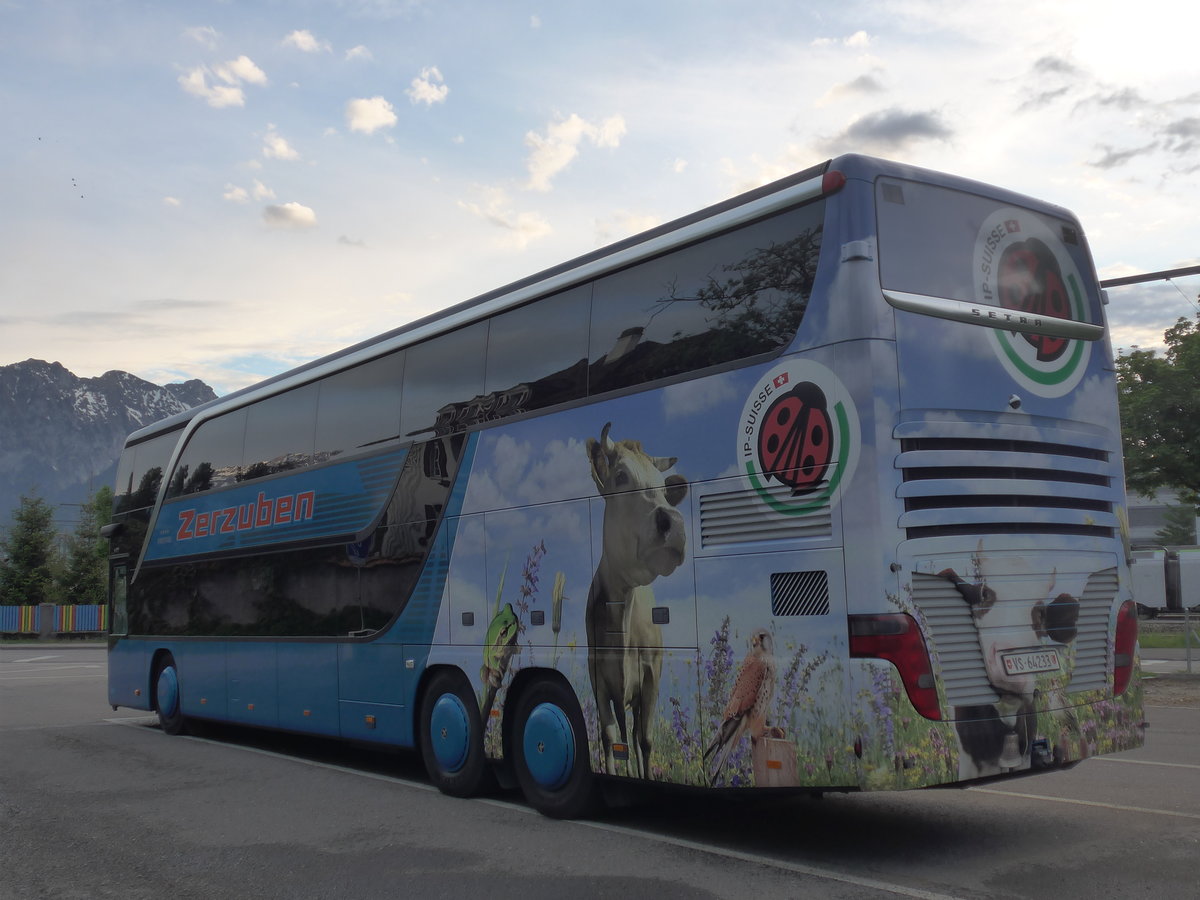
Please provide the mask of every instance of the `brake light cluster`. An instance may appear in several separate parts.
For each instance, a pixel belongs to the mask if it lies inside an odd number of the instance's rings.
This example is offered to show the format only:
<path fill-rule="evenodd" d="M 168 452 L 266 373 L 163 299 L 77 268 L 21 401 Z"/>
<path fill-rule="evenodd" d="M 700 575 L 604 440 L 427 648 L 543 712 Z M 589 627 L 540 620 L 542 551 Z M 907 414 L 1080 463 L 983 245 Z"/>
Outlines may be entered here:
<path fill-rule="evenodd" d="M 1114 695 L 1119 697 L 1127 688 L 1132 676 L 1138 630 L 1136 604 L 1130 599 L 1124 603 L 1118 612 L 1114 648 Z"/>
<path fill-rule="evenodd" d="M 921 629 L 913 617 L 903 613 L 872 615 L 849 615 L 850 653 L 851 658 L 869 658 L 886 660 L 895 666 L 900 675 L 908 696 L 914 707 L 925 718 L 936 720 L 942 719 L 935 681 L 927 648 Z"/>

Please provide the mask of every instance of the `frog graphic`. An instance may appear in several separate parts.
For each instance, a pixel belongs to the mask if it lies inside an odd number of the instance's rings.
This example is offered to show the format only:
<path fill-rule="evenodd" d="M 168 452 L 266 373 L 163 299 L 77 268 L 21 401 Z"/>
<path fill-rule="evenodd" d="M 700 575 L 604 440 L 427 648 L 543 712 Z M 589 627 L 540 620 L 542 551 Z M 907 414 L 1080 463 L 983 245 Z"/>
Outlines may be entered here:
<path fill-rule="evenodd" d="M 511 603 L 507 603 L 494 616 L 488 628 L 484 646 L 484 661 L 480 671 L 480 675 L 484 691 L 481 703 L 481 713 L 486 721 L 497 692 L 508 669 L 510 659 L 517 650 L 517 641 L 519 630 L 519 621 Z"/>

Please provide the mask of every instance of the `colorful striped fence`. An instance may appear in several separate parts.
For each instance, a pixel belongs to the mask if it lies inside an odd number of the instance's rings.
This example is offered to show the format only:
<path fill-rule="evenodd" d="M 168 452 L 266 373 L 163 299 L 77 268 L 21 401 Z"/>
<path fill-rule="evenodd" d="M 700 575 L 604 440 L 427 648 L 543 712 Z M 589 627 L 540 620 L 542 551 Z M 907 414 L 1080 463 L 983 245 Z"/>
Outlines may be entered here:
<path fill-rule="evenodd" d="M 62 634 L 102 633 L 108 629 L 108 610 L 106 605 L 59 605 L 46 608 L 53 611 L 54 632 Z M 18 606 L 0 605 L 0 634 L 40 634 L 42 608 L 35 605 L 22 605 Z"/>

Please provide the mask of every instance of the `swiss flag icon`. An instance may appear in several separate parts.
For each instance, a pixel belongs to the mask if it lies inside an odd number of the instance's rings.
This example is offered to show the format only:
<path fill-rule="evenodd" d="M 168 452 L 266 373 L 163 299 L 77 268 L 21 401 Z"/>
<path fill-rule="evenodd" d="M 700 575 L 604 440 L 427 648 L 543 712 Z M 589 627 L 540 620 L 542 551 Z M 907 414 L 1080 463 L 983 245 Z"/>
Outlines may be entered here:
<path fill-rule="evenodd" d="M 774 387 L 778 388 L 782 387 L 788 383 L 789 379 L 789 374 L 785 372 L 773 378 L 773 383 Z"/>

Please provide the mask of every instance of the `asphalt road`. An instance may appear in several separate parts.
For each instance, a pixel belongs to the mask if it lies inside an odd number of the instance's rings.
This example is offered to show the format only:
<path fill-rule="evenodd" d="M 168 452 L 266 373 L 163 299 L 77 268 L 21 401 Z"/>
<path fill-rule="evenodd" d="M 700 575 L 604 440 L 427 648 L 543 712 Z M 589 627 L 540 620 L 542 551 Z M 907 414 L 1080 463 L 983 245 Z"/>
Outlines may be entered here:
<path fill-rule="evenodd" d="M 1147 708 L 1151 727 L 1146 748 L 1116 757 L 1092 760 L 1068 771 L 965 790 L 754 800 L 656 790 L 640 792 L 595 822 L 555 822 L 531 812 L 513 794 L 466 801 L 444 797 L 431 788 L 415 755 L 369 752 L 328 742 L 226 728 L 206 738 L 165 736 L 143 712 L 110 710 L 105 701 L 104 650 L 97 646 L 0 645 L 0 898 L 330 898 L 419 897 L 554 898 L 833 897 L 1088 898 L 1145 896 L 1194 899 L 1200 892 L 1200 705 Z"/>

